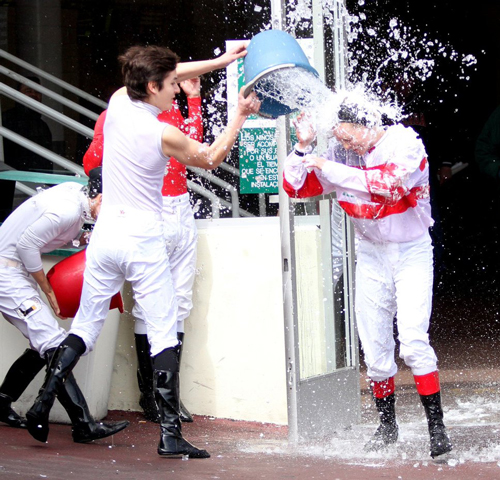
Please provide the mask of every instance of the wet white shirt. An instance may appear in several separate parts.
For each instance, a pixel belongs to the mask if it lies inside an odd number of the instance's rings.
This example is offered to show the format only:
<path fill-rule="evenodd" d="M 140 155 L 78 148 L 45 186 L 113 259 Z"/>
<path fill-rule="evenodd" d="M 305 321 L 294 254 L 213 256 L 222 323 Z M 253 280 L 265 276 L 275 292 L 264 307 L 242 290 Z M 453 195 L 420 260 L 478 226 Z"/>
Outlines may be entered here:
<path fill-rule="evenodd" d="M 139 210 L 152 211 L 160 214 L 163 206 L 161 192 L 166 165 L 169 159 L 162 153 L 162 134 L 167 125 L 156 118 L 161 111 L 152 105 L 139 101 L 133 101 L 126 95 L 116 95 L 111 98 L 104 127 L 103 174 L 103 191 L 102 212 L 110 207 L 127 206 Z M 125 190 L 122 185 L 128 185 Z"/>
<path fill-rule="evenodd" d="M 35 272 L 42 269 L 41 253 L 47 253 L 71 243 L 80 237 L 82 227 L 86 219 L 90 218 L 88 198 L 82 190 L 82 185 L 74 182 L 67 182 L 48 189 L 27 200 L 12 212 L 0 228 L 0 257 L 22 263 L 28 272 Z"/>
<path fill-rule="evenodd" d="M 336 150 L 338 143 L 332 140 L 326 153 L 322 157 L 328 160 L 322 170 L 315 168 L 309 172 L 303 158 L 292 153 L 286 160 L 284 170 L 284 187 L 291 196 L 312 196 L 336 191 L 339 203 L 353 221 L 358 238 L 364 238 L 377 243 L 390 242 L 406 242 L 414 240 L 425 234 L 433 223 L 429 198 L 429 170 L 425 148 L 415 132 L 410 128 L 397 125 L 388 128 L 385 134 L 374 147 L 362 157 L 362 163 L 358 166 L 350 166 L 340 163 Z"/>

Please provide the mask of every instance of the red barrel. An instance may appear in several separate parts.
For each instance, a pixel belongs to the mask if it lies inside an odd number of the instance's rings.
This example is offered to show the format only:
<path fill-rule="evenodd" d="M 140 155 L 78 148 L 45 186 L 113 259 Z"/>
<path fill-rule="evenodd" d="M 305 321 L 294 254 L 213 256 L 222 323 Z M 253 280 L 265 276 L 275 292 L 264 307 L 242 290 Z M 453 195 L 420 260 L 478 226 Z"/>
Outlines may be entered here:
<path fill-rule="evenodd" d="M 60 308 L 60 312 L 62 316 L 70 318 L 74 317 L 79 307 L 84 279 L 83 277 L 85 266 L 85 249 L 62 260 L 52 267 L 46 275 L 53 289 Z M 122 297 L 119 291 L 112 298 L 110 304 L 110 309 L 118 308 L 122 314 L 124 310 Z"/>

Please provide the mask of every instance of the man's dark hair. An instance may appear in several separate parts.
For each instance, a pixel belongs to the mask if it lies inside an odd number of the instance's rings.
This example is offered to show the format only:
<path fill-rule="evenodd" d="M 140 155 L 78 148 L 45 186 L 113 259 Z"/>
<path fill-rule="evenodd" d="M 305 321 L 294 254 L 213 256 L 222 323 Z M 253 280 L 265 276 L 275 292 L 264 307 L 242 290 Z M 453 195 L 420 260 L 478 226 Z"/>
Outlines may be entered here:
<path fill-rule="evenodd" d="M 135 46 L 129 48 L 124 54 L 118 57 L 122 69 L 123 81 L 130 98 L 136 100 L 144 100 L 148 95 L 147 86 L 148 82 L 155 82 L 160 90 L 162 89 L 162 84 L 166 76 L 176 68 L 179 58 L 176 54 L 166 47 L 154 46 Z"/>
<path fill-rule="evenodd" d="M 350 123 L 364 126 L 370 128 L 381 124 L 381 113 L 375 108 L 365 105 L 356 103 L 346 99 L 340 106 L 337 115 L 339 123 Z"/>
<path fill-rule="evenodd" d="M 338 112 L 338 116 L 339 122 L 344 123 L 350 123 L 362 125 L 367 127 L 368 121 L 367 116 L 367 112 L 362 109 L 357 105 L 346 103 L 342 103 Z"/>

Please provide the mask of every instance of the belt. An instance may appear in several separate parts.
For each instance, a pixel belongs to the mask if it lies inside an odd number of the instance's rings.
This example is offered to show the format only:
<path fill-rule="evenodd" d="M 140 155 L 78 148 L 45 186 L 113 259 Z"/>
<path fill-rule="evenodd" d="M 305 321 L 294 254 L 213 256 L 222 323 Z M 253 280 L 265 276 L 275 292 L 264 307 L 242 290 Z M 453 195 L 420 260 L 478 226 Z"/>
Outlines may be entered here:
<path fill-rule="evenodd" d="M 4 258 L 1 258 L 0 256 L 0 268 L 5 268 L 9 267 L 14 268 L 19 268 L 21 267 L 21 263 L 19 262 Z"/>

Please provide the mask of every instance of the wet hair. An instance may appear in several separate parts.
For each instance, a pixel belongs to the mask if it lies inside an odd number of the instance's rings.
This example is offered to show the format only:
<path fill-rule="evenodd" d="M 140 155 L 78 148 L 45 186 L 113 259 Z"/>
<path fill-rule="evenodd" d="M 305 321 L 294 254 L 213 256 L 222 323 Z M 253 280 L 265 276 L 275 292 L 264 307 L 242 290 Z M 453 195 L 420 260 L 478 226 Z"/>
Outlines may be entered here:
<path fill-rule="evenodd" d="M 87 190 L 89 198 L 95 198 L 97 195 L 102 193 L 102 167 L 97 167 L 89 171 L 89 179 L 87 187 Z"/>
<path fill-rule="evenodd" d="M 118 57 L 122 70 L 123 82 L 127 89 L 127 92 L 130 98 L 136 100 L 143 100 L 149 96 L 147 88 L 148 82 L 155 82 L 160 90 L 162 89 L 162 84 L 166 76 L 176 68 L 179 58 L 176 54 L 166 47 L 154 46 L 137 46 L 131 47 L 122 55 Z"/>
<path fill-rule="evenodd" d="M 348 123 L 360 125 L 370 128 L 381 125 L 381 114 L 376 109 L 345 99 L 340 106 L 337 113 L 338 123 Z"/>

